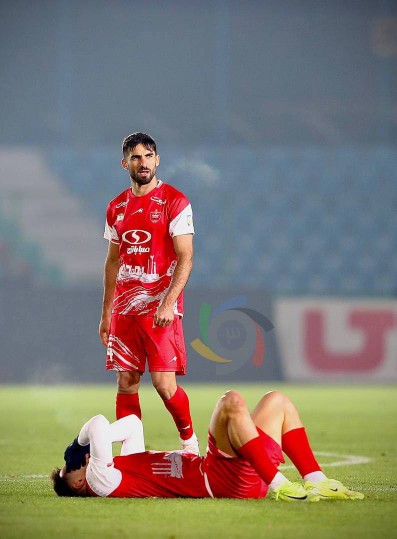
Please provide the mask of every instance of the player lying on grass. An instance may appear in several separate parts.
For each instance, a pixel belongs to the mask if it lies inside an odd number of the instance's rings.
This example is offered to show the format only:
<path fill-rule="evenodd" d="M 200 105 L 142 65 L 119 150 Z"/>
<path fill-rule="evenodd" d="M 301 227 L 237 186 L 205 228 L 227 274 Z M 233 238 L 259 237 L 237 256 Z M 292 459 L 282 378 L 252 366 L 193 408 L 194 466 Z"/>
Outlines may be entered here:
<path fill-rule="evenodd" d="M 287 396 L 275 391 L 265 394 L 250 415 L 243 397 L 235 391 L 228 391 L 217 403 L 210 422 L 207 453 L 204 458 L 185 451 L 145 451 L 142 422 L 133 414 L 110 424 L 104 416 L 97 415 L 84 424 L 78 436 L 65 452 L 65 467 L 54 469 L 51 476 L 55 492 L 61 496 L 141 497 L 245 498 L 264 498 L 269 490 L 275 500 L 292 501 L 330 499 L 363 499 L 363 494 L 351 491 L 338 481 L 326 478 L 313 454 L 306 433 L 296 408 Z M 304 485 L 289 481 L 278 469 L 279 464 L 284 461 L 282 451 L 289 457 L 303 478 Z M 120 456 L 112 457 L 112 443 L 118 441 L 123 442 Z"/>

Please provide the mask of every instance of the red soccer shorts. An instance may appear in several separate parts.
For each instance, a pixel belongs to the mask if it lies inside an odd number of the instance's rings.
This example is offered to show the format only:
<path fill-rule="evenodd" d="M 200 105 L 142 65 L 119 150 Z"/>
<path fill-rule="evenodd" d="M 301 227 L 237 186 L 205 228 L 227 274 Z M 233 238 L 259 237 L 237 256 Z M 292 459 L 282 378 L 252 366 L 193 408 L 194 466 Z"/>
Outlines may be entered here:
<path fill-rule="evenodd" d="M 145 372 L 146 360 L 150 372 L 160 371 L 165 372 L 174 372 L 179 375 L 184 375 L 186 370 L 186 354 L 181 316 L 175 316 L 173 324 L 165 327 L 155 326 L 153 316 L 135 315 L 128 316 L 126 315 L 112 314 L 107 353 L 106 370 Z"/>
<path fill-rule="evenodd" d="M 267 495 L 268 488 L 267 484 L 260 478 L 252 466 L 244 459 L 237 457 L 232 457 L 222 452 L 217 448 L 214 437 L 209 432 L 208 437 L 208 446 L 203 469 L 207 489 L 210 495 L 215 498 L 263 498 Z M 265 438 L 265 447 L 268 458 L 278 467 L 284 460 L 281 448 L 272 438 L 258 428 L 257 428 L 259 435 Z"/>

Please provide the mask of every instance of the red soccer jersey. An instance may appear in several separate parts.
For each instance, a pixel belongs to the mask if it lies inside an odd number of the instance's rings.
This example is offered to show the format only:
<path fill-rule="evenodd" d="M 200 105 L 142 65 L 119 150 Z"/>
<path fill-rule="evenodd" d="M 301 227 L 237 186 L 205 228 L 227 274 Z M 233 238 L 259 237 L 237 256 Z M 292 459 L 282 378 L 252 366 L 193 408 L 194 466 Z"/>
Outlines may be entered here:
<path fill-rule="evenodd" d="M 145 196 L 135 196 L 129 187 L 108 204 L 104 237 L 119 245 L 120 267 L 117 278 L 112 312 L 125 315 L 154 314 L 166 292 L 170 284 L 177 260 L 172 237 L 184 234 L 194 234 L 194 230 L 191 205 L 185 195 L 166 183 L 159 181 L 157 186 Z M 177 300 L 174 310 L 176 314 L 183 314 L 183 291 Z"/>
<path fill-rule="evenodd" d="M 103 480 L 100 476 L 92 478 L 88 481 L 90 494 L 111 497 L 131 498 L 158 497 L 164 498 L 185 497 L 191 497 L 195 498 L 210 497 L 205 485 L 202 469 L 203 457 L 185 453 L 181 451 L 166 452 L 154 451 L 146 451 L 146 452 L 116 457 L 113 460 L 114 469 L 121 471 L 121 478 L 116 476 L 115 489 L 111 488 L 112 479 L 106 481 L 106 490 L 103 490 Z"/>
<path fill-rule="evenodd" d="M 209 432 L 207 454 L 203 457 L 181 451 L 144 451 L 144 441 L 142 421 L 135 415 L 129 415 L 110 424 L 106 418 L 100 414 L 87 421 L 82 427 L 78 436 L 78 443 L 83 446 L 90 444 L 90 456 L 85 475 L 88 492 L 91 496 L 132 498 L 157 497 L 169 498 L 182 497 L 202 498 L 207 497 L 252 498 L 262 498 L 266 496 L 267 486 L 247 461 L 229 456 L 217 448 L 214 438 Z M 268 458 L 278 467 L 284 460 L 280 446 L 269 436 L 258 429 L 259 434 L 263 437 L 266 454 L 263 458 Z M 122 441 L 121 455 L 113 458 L 112 443 Z"/>

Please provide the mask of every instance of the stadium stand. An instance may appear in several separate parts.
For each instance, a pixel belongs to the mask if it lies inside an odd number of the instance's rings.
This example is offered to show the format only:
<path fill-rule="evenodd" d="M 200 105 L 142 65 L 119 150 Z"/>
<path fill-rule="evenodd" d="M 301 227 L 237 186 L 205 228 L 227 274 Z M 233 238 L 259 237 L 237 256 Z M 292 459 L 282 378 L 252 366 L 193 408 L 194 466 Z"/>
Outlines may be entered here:
<path fill-rule="evenodd" d="M 276 294 L 351 295 L 395 295 L 397 287 L 397 150 L 381 147 L 368 148 L 302 149 L 271 148 L 261 152 L 247 149 L 231 148 L 220 151 L 203 148 L 181 154 L 174 149 L 166 148 L 161 152 L 162 161 L 159 176 L 185 192 L 191 199 L 195 214 L 196 239 L 196 262 L 190 285 L 196 287 L 212 285 L 219 288 L 242 286 L 250 288 L 262 287 Z M 82 152 L 69 148 L 62 151 L 46 152 L 47 175 L 57 187 L 50 195 L 60 191 L 50 205 L 65 215 L 65 227 L 57 232 L 57 238 L 62 237 L 62 260 L 72 258 L 76 250 L 77 231 L 84 229 L 86 238 L 101 241 L 106 203 L 129 184 L 119 164 L 120 157 L 117 151 L 105 149 Z M 76 283 L 82 278 L 99 280 L 104 260 L 97 252 L 90 261 L 83 258 L 80 269 L 62 264 L 68 282 Z M 49 242 L 31 230 L 43 252 L 49 253 L 59 241 Z M 37 183 L 37 173 L 33 183 Z"/>
<path fill-rule="evenodd" d="M 101 267 L 103 263 L 104 249 L 101 240 L 101 227 L 89 213 L 85 212 L 78 196 L 71 196 L 60 178 L 52 173 L 42 152 L 34 149 L 0 149 L 0 166 L 2 173 L 2 200 L 1 211 L 3 218 L 1 233 L 2 242 L 8 244 L 9 258 L 15 257 L 28 266 L 33 280 L 69 284 L 88 284 L 93 281 L 100 283 Z"/>
<path fill-rule="evenodd" d="M 35 242 L 28 239 L 17 224 L 8 219 L 0 210 L 0 277 L 2 282 L 9 283 L 29 284 L 33 282 L 58 286 L 64 282 L 64 275 L 60 268 L 55 264 L 48 262 L 40 245 Z"/>

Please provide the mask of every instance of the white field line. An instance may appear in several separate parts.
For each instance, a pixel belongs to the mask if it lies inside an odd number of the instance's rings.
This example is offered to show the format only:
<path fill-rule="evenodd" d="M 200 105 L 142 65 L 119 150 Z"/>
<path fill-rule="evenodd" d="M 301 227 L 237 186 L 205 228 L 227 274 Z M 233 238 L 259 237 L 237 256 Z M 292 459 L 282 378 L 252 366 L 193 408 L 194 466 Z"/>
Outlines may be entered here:
<path fill-rule="evenodd" d="M 371 492 L 397 492 L 397 486 L 389 486 L 385 487 L 381 486 L 371 486 L 364 488 L 360 488 L 360 491 Z"/>
<path fill-rule="evenodd" d="M 367 457 L 355 455 L 342 455 L 337 453 L 323 452 L 315 452 L 315 455 L 321 457 L 332 457 L 340 459 L 344 459 L 322 464 L 320 463 L 322 467 L 336 467 L 352 465 L 366 464 L 372 461 L 372 459 Z M 284 470 L 288 469 L 292 469 L 296 468 L 292 465 L 281 465 L 280 469 Z"/>
<path fill-rule="evenodd" d="M 0 476 L 0 482 L 12 482 L 23 481 L 27 479 L 39 479 L 48 478 L 49 480 L 50 474 L 46 475 L 38 474 L 34 474 L 36 475 L 30 475 L 10 476 Z"/>
<path fill-rule="evenodd" d="M 344 460 L 335 460 L 337 461 L 321 464 L 322 467 L 336 467 L 354 465 L 365 464 L 370 462 L 373 460 L 370 458 L 361 456 L 353 455 L 342 455 L 337 453 L 321 452 L 315 452 L 316 456 L 333 457 Z M 49 473 L 48 475 L 36 474 L 31 475 L 23 475 L 14 477 L 10 476 L 0 476 L 0 482 L 9 482 L 22 481 L 28 479 L 38 479 L 49 478 Z M 292 469 L 296 468 L 292 465 L 281 465 L 280 468 L 281 470 Z"/>

